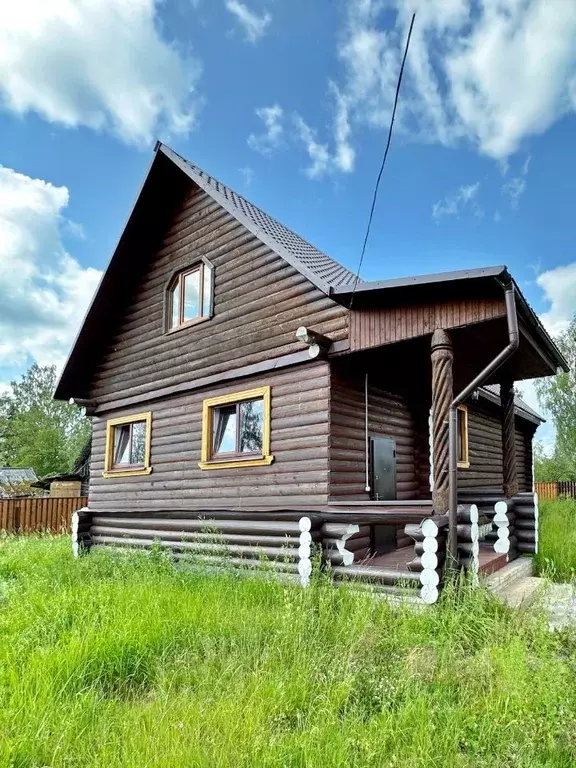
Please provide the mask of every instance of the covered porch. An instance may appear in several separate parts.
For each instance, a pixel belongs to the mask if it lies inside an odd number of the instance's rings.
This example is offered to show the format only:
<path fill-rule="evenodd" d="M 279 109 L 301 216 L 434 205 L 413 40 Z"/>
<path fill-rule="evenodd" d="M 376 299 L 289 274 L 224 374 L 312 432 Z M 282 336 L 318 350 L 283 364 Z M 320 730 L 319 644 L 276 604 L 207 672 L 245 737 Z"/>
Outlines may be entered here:
<path fill-rule="evenodd" d="M 538 524 L 537 498 L 533 495 L 532 438 L 541 419 L 515 395 L 516 382 L 553 374 L 564 361 L 507 273 L 501 269 L 502 280 L 492 274 L 421 284 L 417 293 L 411 290 L 412 306 L 406 306 L 407 288 L 398 281 L 368 289 L 351 314 L 350 350 L 333 355 L 334 403 L 332 437 L 336 454 L 330 497 L 331 505 L 378 504 L 380 520 L 370 528 L 371 551 L 359 550 L 358 567 L 404 572 L 433 565 L 441 581 L 446 562 L 489 574 L 517 556 L 537 552 Z M 358 444 L 351 444 L 352 428 L 346 417 L 361 388 L 364 399 L 364 414 L 355 413 L 364 425 L 364 460 L 358 461 Z M 393 536 L 381 533 L 393 527 L 392 517 L 398 513 L 397 504 L 408 510 L 428 506 L 429 518 L 423 517 L 418 530 L 406 519 Z M 364 487 L 346 481 L 345 469 L 338 464 L 347 447 L 356 455 L 356 473 L 362 463 L 365 477 Z M 422 530 L 430 518 L 439 527 L 432 542 L 426 542 Z M 386 415 L 383 393 L 388 393 L 395 402 Z M 387 457 L 379 447 L 389 442 Z"/>

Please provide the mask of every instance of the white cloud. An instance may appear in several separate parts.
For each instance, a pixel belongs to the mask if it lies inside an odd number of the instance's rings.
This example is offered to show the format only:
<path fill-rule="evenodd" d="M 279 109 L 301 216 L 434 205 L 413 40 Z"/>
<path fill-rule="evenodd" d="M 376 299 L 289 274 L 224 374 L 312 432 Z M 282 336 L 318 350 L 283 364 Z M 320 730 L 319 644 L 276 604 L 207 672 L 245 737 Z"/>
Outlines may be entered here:
<path fill-rule="evenodd" d="M 226 0 L 225 5 L 227 9 L 235 18 L 242 28 L 247 41 L 251 43 L 256 43 L 266 32 L 272 21 L 272 17 L 270 13 L 265 11 L 261 16 L 249 9 L 247 5 L 237 0 Z"/>
<path fill-rule="evenodd" d="M 157 0 L 20 0 L 4 4 L 0 25 L 0 104 L 20 116 L 34 111 L 47 121 L 70 127 L 84 126 L 113 133 L 128 143 L 143 144 L 151 142 L 158 133 L 185 134 L 194 124 L 199 103 L 195 91 L 200 70 L 197 62 L 178 53 L 175 47 L 161 37 L 156 12 Z"/>
<path fill-rule="evenodd" d="M 83 227 L 80 223 L 67 219 L 65 221 L 65 230 L 70 236 L 75 238 L 79 240 L 86 240 L 86 235 L 85 231 Z"/>
<path fill-rule="evenodd" d="M 334 146 L 332 151 L 327 143 L 322 143 L 318 140 L 316 131 L 298 114 L 293 115 L 293 120 L 296 131 L 296 137 L 304 146 L 311 163 L 304 171 L 309 178 L 316 179 L 328 172 L 339 171 L 346 173 L 354 171 L 355 157 L 355 151 L 351 144 L 351 130 L 349 106 L 348 98 L 342 93 L 334 82 L 330 82 L 329 87 L 335 103 L 334 130 Z"/>
<path fill-rule="evenodd" d="M 244 183 L 246 187 L 250 186 L 254 178 L 255 174 L 254 170 L 250 166 L 245 166 L 238 169 L 243 178 Z"/>
<path fill-rule="evenodd" d="M 479 218 L 484 217 L 484 211 L 477 203 L 475 199 L 480 187 L 480 181 L 473 184 L 461 186 L 455 193 L 446 196 L 444 199 L 437 202 L 432 206 L 432 215 L 437 221 L 444 216 L 458 215 L 467 207 L 471 208 L 473 215 Z"/>
<path fill-rule="evenodd" d="M 62 365 L 101 274 L 98 270 L 81 266 L 63 247 L 60 230 L 65 224 L 63 212 L 68 203 L 69 195 L 66 187 L 56 187 L 45 181 L 28 177 L 0 165 L 0 366 L 17 366 L 25 364 L 29 356 L 41 364 Z"/>
<path fill-rule="evenodd" d="M 247 141 L 251 149 L 265 155 L 270 155 L 273 151 L 281 146 L 284 132 L 284 111 L 280 105 L 276 104 L 272 106 L 259 108 L 255 110 L 257 116 L 264 122 L 265 128 L 265 133 L 261 134 L 250 134 Z"/>
<path fill-rule="evenodd" d="M 576 3 L 559 0 L 481 0 L 474 6 L 467 0 L 348 0 L 345 24 L 337 50 L 345 72 L 337 89 L 346 107 L 348 127 L 365 125 L 382 130 L 389 124 L 402 55 L 412 12 L 417 11 L 403 82 L 397 117 L 397 130 L 414 140 L 451 146 L 467 145 L 506 166 L 506 159 L 520 148 L 527 138 L 544 132 L 565 114 L 576 111 Z M 513 201 L 522 193 L 521 183 L 508 187 Z M 346 144 L 351 147 L 351 130 L 346 134 Z M 335 139 L 337 143 L 339 122 L 335 121 Z"/>
<path fill-rule="evenodd" d="M 355 156 L 355 152 L 350 142 L 351 136 L 351 129 L 348 100 L 340 91 L 333 81 L 330 86 L 335 98 L 336 107 L 335 126 L 335 147 L 334 164 L 336 168 L 344 172 L 350 172 L 354 170 Z"/>
<path fill-rule="evenodd" d="M 326 172 L 331 162 L 331 156 L 327 145 L 319 143 L 316 137 L 316 132 L 298 115 L 294 115 L 294 123 L 298 137 L 303 143 L 309 156 L 311 163 L 304 171 L 307 176 L 312 179 L 318 178 Z"/>
<path fill-rule="evenodd" d="M 509 198 L 511 207 L 516 210 L 519 208 L 519 200 L 526 190 L 527 182 L 526 178 L 528 173 L 531 157 L 529 156 L 524 163 L 518 174 L 504 183 L 502 187 L 502 194 Z"/>
<path fill-rule="evenodd" d="M 576 312 L 576 261 L 541 273 L 537 278 L 537 283 L 543 291 L 550 308 L 539 316 L 548 331 L 554 336 L 565 331 Z"/>

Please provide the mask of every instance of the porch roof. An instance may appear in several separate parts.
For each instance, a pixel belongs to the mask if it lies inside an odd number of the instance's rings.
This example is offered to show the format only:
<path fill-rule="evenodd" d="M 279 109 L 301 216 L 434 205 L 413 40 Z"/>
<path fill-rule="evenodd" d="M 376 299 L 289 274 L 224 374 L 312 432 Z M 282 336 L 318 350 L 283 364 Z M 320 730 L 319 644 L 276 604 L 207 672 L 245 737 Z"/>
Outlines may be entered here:
<path fill-rule="evenodd" d="M 505 265 L 446 272 L 369 282 L 359 282 L 355 290 L 348 284 L 331 289 L 331 296 L 344 306 L 357 310 L 416 305 L 458 299 L 498 298 L 502 297 L 503 287 L 511 282 L 514 284 L 519 327 L 525 347 L 531 347 L 543 364 L 539 375 L 554 375 L 558 369 L 569 371 L 567 362 L 531 307 Z"/>

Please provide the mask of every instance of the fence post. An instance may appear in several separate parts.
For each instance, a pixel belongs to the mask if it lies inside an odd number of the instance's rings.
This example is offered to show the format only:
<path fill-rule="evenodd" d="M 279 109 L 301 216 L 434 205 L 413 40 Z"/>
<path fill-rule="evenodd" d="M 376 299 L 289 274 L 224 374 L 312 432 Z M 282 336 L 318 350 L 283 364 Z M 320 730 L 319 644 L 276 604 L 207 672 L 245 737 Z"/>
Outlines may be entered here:
<path fill-rule="evenodd" d="M 21 525 L 20 516 L 20 503 L 16 500 L 14 504 L 13 513 L 13 528 L 14 532 L 19 533 L 20 531 L 20 523 Z"/>

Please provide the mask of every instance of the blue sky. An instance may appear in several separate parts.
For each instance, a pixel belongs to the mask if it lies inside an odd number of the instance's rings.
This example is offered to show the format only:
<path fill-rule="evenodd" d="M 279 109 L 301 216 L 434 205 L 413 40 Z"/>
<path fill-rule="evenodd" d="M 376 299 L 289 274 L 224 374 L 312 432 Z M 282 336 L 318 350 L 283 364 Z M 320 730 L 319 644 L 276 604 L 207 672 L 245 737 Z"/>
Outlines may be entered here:
<path fill-rule="evenodd" d="M 383 178 L 362 276 L 369 279 L 506 263 L 551 332 L 562 331 L 576 308 L 576 252 L 573 221 L 576 192 L 576 5 L 559 0 L 315 0 L 99 0 L 20 0 L 0 17 L 0 383 L 22 372 L 32 360 L 62 364 L 102 269 L 106 265 L 147 168 L 157 137 L 236 189 L 353 270 L 357 268 L 374 183 L 383 152 L 400 57 L 411 12 L 417 13 L 392 148 Z"/>

